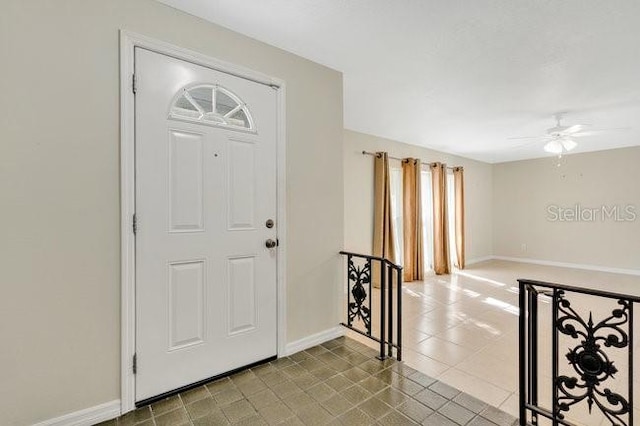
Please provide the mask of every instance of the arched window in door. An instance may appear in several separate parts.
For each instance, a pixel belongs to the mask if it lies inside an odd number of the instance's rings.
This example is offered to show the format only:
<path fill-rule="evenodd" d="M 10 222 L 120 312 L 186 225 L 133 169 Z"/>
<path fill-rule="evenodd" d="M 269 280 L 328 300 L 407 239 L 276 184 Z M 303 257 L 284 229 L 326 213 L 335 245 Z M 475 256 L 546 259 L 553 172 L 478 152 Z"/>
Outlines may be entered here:
<path fill-rule="evenodd" d="M 201 123 L 202 124 L 232 128 L 251 131 L 255 131 L 255 124 L 247 106 L 239 97 L 229 90 L 217 85 L 207 84 L 202 84 L 183 88 L 176 95 L 170 109 L 170 117 L 177 119 Z"/>

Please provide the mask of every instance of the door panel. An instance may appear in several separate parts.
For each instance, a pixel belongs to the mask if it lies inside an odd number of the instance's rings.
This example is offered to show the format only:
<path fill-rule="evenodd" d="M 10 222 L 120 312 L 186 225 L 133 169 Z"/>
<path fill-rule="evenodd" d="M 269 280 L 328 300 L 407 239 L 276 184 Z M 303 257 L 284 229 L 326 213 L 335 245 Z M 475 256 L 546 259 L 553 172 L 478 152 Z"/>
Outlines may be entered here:
<path fill-rule="evenodd" d="M 136 400 L 140 401 L 276 355 L 277 337 L 276 251 L 265 247 L 265 240 L 277 238 L 277 227 L 266 229 L 266 219 L 276 219 L 276 132 L 275 91 L 270 87 L 145 50 L 136 47 L 135 62 L 137 81 L 136 106 L 136 212 L 138 223 L 136 238 L 136 347 L 138 366 L 136 380 Z M 203 125 L 175 114 L 206 115 L 208 122 Z M 232 103 L 240 100 L 248 115 L 239 120 Z M 252 123 L 253 129 L 239 129 L 245 123 Z M 184 88 L 198 87 L 186 95 Z M 221 114 L 213 107 L 220 102 Z"/>
<path fill-rule="evenodd" d="M 204 212 L 203 193 L 204 176 L 203 171 L 203 143 L 204 135 L 184 132 L 170 129 L 170 165 L 169 176 L 170 184 L 169 188 L 170 196 L 170 231 L 175 232 L 186 232 L 203 231 L 204 226 L 203 221 Z"/>

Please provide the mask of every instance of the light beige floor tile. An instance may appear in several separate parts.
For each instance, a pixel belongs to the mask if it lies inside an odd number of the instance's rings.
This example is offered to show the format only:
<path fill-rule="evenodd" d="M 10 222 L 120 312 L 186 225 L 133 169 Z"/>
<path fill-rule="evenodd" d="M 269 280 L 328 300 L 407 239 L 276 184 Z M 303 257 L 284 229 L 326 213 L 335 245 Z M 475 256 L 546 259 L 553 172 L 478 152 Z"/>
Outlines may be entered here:
<path fill-rule="evenodd" d="M 491 405 L 497 407 L 501 405 L 509 396 L 510 392 L 500 388 L 486 381 L 459 370 L 452 368 L 440 376 L 439 380 Z"/>
<path fill-rule="evenodd" d="M 425 340 L 418 345 L 418 351 L 426 356 L 448 365 L 453 366 L 463 361 L 474 353 L 474 351 L 470 349 L 447 341 L 436 337 L 432 337 Z"/>

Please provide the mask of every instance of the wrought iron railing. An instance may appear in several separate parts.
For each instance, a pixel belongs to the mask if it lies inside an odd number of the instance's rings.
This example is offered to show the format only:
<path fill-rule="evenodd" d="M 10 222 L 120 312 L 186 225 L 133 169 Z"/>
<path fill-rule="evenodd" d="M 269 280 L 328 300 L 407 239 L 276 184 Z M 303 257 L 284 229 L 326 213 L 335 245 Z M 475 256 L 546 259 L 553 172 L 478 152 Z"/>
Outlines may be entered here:
<path fill-rule="evenodd" d="M 339 252 L 347 258 L 347 304 L 346 321 L 342 325 L 379 343 L 379 360 L 388 357 L 394 357 L 400 362 L 402 358 L 402 267 L 393 263 L 385 258 L 343 251 Z M 373 310 L 373 290 L 372 286 L 375 278 L 379 278 L 379 309 Z M 376 331 L 373 327 L 376 315 L 379 326 Z M 394 301 L 394 291 L 397 293 Z"/>
<path fill-rule="evenodd" d="M 582 416 L 580 423 L 590 424 L 633 425 L 634 318 L 633 313 L 634 304 L 640 302 L 640 297 L 536 281 L 521 279 L 519 283 L 519 352 L 520 366 L 519 413 L 521 425 L 575 425 L 578 421 L 576 415 Z M 539 386 L 541 379 L 548 376 L 549 372 L 541 372 L 540 365 L 548 355 L 551 359 L 549 388 L 543 389 Z M 540 349 L 549 342 L 540 341 L 539 336 L 546 331 L 546 327 L 550 328 L 551 345 L 549 354 Z M 540 394 L 549 391 L 550 397 L 542 398 Z M 585 416 L 591 420 L 584 421 Z"/>

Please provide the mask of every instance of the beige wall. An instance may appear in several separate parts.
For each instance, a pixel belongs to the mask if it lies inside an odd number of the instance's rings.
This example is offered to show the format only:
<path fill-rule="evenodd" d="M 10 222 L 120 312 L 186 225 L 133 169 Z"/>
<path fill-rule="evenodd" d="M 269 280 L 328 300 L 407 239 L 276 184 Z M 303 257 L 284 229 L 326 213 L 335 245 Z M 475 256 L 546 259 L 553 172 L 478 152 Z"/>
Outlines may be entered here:
<path fill-rule="evenodd" d="M 557 160 L 550 158 L 512 162 L 494 165 L 494 224 L 494 255 L 619 268 L 640 270 L 640 147 L 628 148 L 564 156 L 560 167 L 556 166 Z M 636 205 L 636 221 L 618 222 L 611 220 L 587 222 L 553 222 L 547 210 L 548 206 L 572 207 L 577 204 L 587 207 Z"/>
<path fill-rule="evenodd" d="M 120 398 L 120 362 L 119 83 L 119 28 L 133 31 L 247 67 L 287 81 L 287 174 L 288 256 L 287 263 L 288 341 L 292 341 L 335 326 L 339 320 L 338 291 L 341 263 L 338 253 L 343 243 L 342 106 L 342 74 L 149 0 L 2 0 L 0 7 L 0 116 L 2 136 L 0 147 L 0 265 L 3 292 L 0 302 L 0 425 L 25 425 Z"/>
<path fill-rule="evenodd" d="M 362 151 L 386 151 L 392 156 L 401 158 L 406 157 L 417 157 L 426 162 L 439 161 L 452 165 L 463 166 L 465 171 L 466 243 L 466 256 L 469 261 L 492 255 L 492 165 L 420 147 L 356 132 L 344 130 L 344 163 L 345 249 L 366 254 L 371 253 L 373 234 L 373 157 L 362 155 Z"/>

